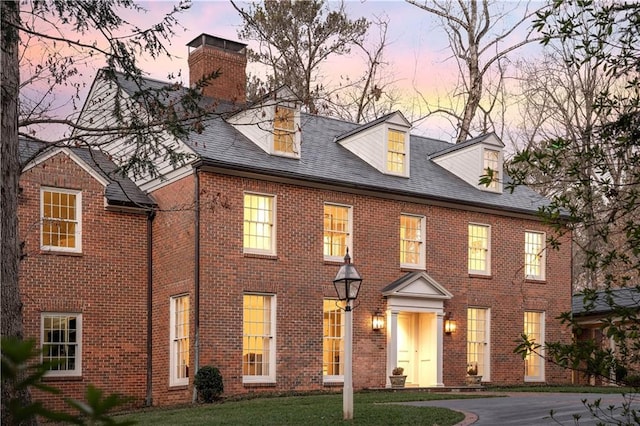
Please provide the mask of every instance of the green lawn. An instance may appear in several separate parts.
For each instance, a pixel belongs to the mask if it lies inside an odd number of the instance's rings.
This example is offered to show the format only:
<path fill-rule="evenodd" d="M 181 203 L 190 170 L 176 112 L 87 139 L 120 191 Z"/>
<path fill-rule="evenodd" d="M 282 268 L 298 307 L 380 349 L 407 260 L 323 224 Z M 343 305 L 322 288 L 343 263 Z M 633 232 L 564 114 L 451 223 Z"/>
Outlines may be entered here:
<path fill-rule="evenodd" d="M 117 416 L 116 420 L 134 420 L 140 425 L 301 425 L 307 426 L 345 424 L 378 425 L 435 425 L 442 426 L 453 425 L 463 420 L 464 414 L 439 407 L 415 407 L 393 404 L 394 402 L 482 397 L 482 393 L 472 396 L 450 393 L 436 394 L 431 393 L 402 391 L 404 392 L 363 392 L 354 394 L 354 420 L 350 422 L 342 421 L 342 394 L 276 397 L 223 402 L 176 409 L 152 409 Z"/>

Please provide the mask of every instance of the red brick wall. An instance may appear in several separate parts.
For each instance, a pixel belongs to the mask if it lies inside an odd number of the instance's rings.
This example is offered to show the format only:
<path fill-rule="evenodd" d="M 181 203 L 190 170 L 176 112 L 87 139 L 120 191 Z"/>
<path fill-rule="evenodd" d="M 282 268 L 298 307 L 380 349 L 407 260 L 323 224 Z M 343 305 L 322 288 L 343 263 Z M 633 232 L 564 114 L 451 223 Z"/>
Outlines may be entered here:
<path fill-rule="evenodd" d="M 153 405 L 166 405 L 191 401 L 190 390 L 186 387 L 169 387 L 170 298 L 182 294 L 189 294 L 192 308 L 190 326 L 190 342 L 193 349 L 195 337 L 193 324 L 194 284 L 194 237 L 195 227 L 194 178 L 189 176 L 155 191 L 152 195 L 159 207 L 153 226 L 153 278 L 154 282 L 153 305 Z M 190 370 L 190 383 L 193 383 L 194 372 Z M 193 362 L 194 351 L 191 349 L 191 366 Z"/>
<path fill-rule="evenodd" d="M 227 394 L 261 391 L 322 389 L 322 297 L 334 297 L 332 282 L 340 264 L 324 262 L 322 252 L 323 202 L 334 202 L 353 205 L 353 261 L 364 279 L 354 316 L 354 388 L 383 387 L 386 379 L 386 332 L 371 331 L 371 315 L 377 310 L 385 310 L 385 301 L 380 292 L 382 288 L 405 273 L 399 266 L 399 217 L 401 213 L 415 213 L 427 216 L 427 272 L 455 296 L 445 303 L 445 311 L 451 311 L 458 321 L 458 332 L 444 338 L 444 383 L 448 386 L 463 385 L 466 368 L 466 308 L 471 307 L 491 307 L 491 361 L 492 379 L 495 383 L 512 384 L 524 382 L 524 361 L 513 353 L 514 341 L 523 331 L 524 310 L 545 310 L 547 340 L 569 339 L 569 333 L 554 320 L 563 311 L 570 309 L 570 247 L 566 240 L 559 251 L 549 250 L 547 254 L 547 278 L 545 282 L 526 282 L 523 278 L 524 230 L 546 230 L 540 222 L 431 206 L 398 202 L 376 198 L 204 173 L 201 179 L 201 188 L 208 194 L 221 193 L 227 204 L 226 208 L 209 209 L 202 212 L 201 305 L 201 365 L 211 364 L 221 369 Z M 242 294 L 248 291 L 275 293 L 277 298 L 277 385 L 264 387 L 242 385 Z M 277 195 L 277 258 L 242 255 L 243 190 Z M 467 224 L 471 221 L 492 225 L 492 277 L 487 279 L 469 277 L 467 270 Z M 569 373 L 555 369 L 547 362 L 546 382 L 567 382 Z"/>
<path fill-rule="evenodd" d="M 105 211 L 104 205 L 104 187 L 66 155 L 59 154 L 22 174 L 20 182 L 21 193 L 19 201 L 20 236 L 25 242 L 25 258 L 20 265 L 20 279 L 21 295 L 24 306 L 24 335 L 40 343 L 41 312 L 69 312 L 82 313 L 82 376 L 78 378 L 48 378 L 47 384 L 62 389 L 64 397 L 83 399 L 87 384 L 94 384 L 107 393 L 118 392 L 134 397 L 132 405 L 143 405 L 146 388 L 146 287 L 147 283 L 146 262 L 146 215 Z M 82 254 L 67 254 L 40 251 L 40 190 L 41 186 L 82 190 Z M 51 406 L 63 407 L 61 397 L 34 391 L 34 398 L 46 400 Z"/>
<path fill-rule="evenodd" d="M 240 53 L 231 51 L 216 47 L 209 46 L 205 44 L 199 48 L 190 53 L 188 60 L 190 75 L 190 85 L 194 84 L 204 77 L 218 70 L 220 74 L 217 78 L 209 80 L 207 84 L 203 89 L 203 94 L 217 99 L 240 103 L 245 102 L 246 96 L 246 67 L 247 59 L 244 51 Z"/>

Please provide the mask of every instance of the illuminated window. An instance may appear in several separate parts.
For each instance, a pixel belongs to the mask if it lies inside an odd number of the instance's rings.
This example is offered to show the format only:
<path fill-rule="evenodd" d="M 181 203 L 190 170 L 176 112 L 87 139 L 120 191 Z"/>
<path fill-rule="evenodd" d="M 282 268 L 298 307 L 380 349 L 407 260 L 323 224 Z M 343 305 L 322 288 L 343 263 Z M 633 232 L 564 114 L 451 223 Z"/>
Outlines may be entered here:
<path fill-rule="evenodd" d="M 529 342 L 533 342 L 536 346 L 541 345 L 533 351 L 528 352 L 525 358 L 525 381 L 544 381 L 544 312 L 539 312 L 525 311 L 524 316 L 524 332 Z"/>
<path fill-rule="evenodd" d="M 351 249 L 351 208 L 347 206 L 328 204 L 324 204 L 324 247 L 323 251 L 325 259 L 332 260 L 342 260 L 346 253 L 347 246 L 350 248 L 350 255 L 353 259 L 353 253 Z"/>
<path fill-rule="evenodd" d="M 525 234 L 525 274 L 526 278 L 541 280 L 545 280 L 545 234 L 538 232 L 531 232 L 527 231 Z"/>
<path fill-rule="evenodd" d="M 41 327 L 42 359 L 44 363 L 51 363 L 47 376 L 81 376 L 81 362 L 82 318 L 81 314 L 53 313 L 44 313 L 41 318 Z"/>
<path fill-rule="evenodd" d="M 405 160 L 406 156 L 405 143 L 405 133 L 397 130 L 389 129 L 388 131 L 387 146 L 387 171 L 393 173 L 404 174 L 405 170 Z"/>
<path fill-rule="evenodd" d="M 244 252 L 274 254 L 275 252 L 275 236 L 274 219 L 275 214 L 274 209 L 275 205 L 275 201 L 273 196 L 245 193 L 244 198 Z"/>
<path fill-rule="evenodd" d="M 490 356 L 488 352 L 489 348 L 489 320 L 488 309 L 482 308 L 467 308 L 467 366 L 477 366 L 477 375 L 482 375 L 484 381 L 490 380 L 489 374 L 490 362 L 489 364 Z"/>
<path fill-rule="evenodd" d="M 487 225 L 469 224 L 468 229 L 468 267 L 469 273 L 482 274 L 490 275 L 490 227 Z"/>
<path fill-rule="evenodd" d="M 275 110 L 274 127 L 274 149 L 276 152 L 280 152 L 292 154 L 296 154 L 295 137 L 295 122 L 294 118 L 295 114 L 293 109 L 280 106 L 276 106 Z"/>
<path fill-rule="evenodd" d="M 81 192 L 62 189 L 41 188 L 41 249 L 50 250 L 77 252 L 81 252 Z"/>
<path fill-rule="evenodd" d="M 424 242 L 424 227 L 425 221 L 424 217 L 403 214 L 400 218 L 400 260 L 401 266 L 412 267 L 424 267 L 425 263 Z"/>
<path fill-rule="evenodd" d="M 245 294 L 243 300 L 243 346 L 242 373 L 244 382 L 275 381 L 275 295 Z"/>
<path fill-rule="evenodd" d="M 323 302 L 323 373 L 325 381 L 343 381 L 344 353 L 344 319 L 343 302 L 326 298 Z"/>
<path fill-rule="evenodd" d="M 499 162 L 499 151 L 484 149 L 484 160 L 483 171 L 485 175 L 491 176 L 492 180 L 490 184 L 486 188 L 494 189 L 498 189 L 499 179 L 500 179 Z"/>
<path fill-rule="evenodd" d="M 170 343 L 171 347 L 170 360 L 170 386 L 176 386 L 187 385 L 189 381 L 189 348 L 190 344 L 189 335 L 189 329 L 190 307 L 188 294 L 171 298 L 170 313 Z"/>

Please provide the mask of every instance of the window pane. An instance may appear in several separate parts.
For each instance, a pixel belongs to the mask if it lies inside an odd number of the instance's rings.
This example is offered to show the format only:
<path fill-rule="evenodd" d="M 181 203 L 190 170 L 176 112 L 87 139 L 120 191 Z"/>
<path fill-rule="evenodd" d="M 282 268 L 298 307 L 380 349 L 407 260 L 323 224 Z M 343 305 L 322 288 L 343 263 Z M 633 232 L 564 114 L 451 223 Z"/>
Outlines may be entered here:
<path fill-rule="evenodd" d="M 325 204 L 324 209 L 324 245 L 323 252 L 325 256 L 332 256 L 341 257 L 345 255 L 349 237 L 349 207 Z"/>
<path fill-rule="evenodd" d="M 292 109 L 280 106 L 276 106 L 276 109 L 274 121 L 274 147 L 275 151 L 290 153 L 295 153 L 295 148 L 294 141 L 295 135 L 294 110 Z"/>
<path fill-rule="evenodd" d="M 344 321 L 343 310 L 340 308 L 341 304 L 338 300 L 326 299 L 323 302 L 323 375 L 328 376 L 343 375 L 344 347 Z"/>
<path fill-rule="evenodd" d="M 77 325 L 78 323 L 76 315 L 58 314 L 45 314 L 43 317 L 43 337 L 42 341 L 43 353 L 43 361 L 53 363 L 49 370 L 60 371 L 74 371 L 79 364 L 77 358 L 79 355 L 78 349 L 79 339 Z"/>
<path fill-rule="evenodd" d="M 542 332 L 542 326 L 543 314 L 540 312 L 524 312 L 524 333 L 529 341 L 542 346 L 544 343 Z M 543 377 L 543 358 L 538 354 L 530 350 L 525 357 L 525 377 L 540 379 Z M 543 349 L 540 348 L 535 351 L 539 352 Z"/>
<path fill-rule="evenodd" d="M 525 274 L 527 277 L 538 278 L 543 278 L 543 265 L 544 243 L 544 234 L 533 232 L 525 232 Z"/>
<path fill-rule="evenodd" d="M 171 323 L 171 345 L 172 343 L 171 365 L 170 369 L 171 373 L 171 381 L 173 385 L 180 384 L 187 384 L 189 375 L 190 353 L 190 338 L 189 334 L 190 320 L 190 299 L 188 295 L 185 295 L 171 298 L 171 310 L 172 314 Z"/>
<path fill-rule="evenodd" d="M 243 375 L 248 376 L 262 376 L 270 374 L 270 343 L 272 338 L 271 325 L 271 300 L 272 296 L 256 295 L 248 294 L 244 295 L 243 308 Z"/>
<path fill-rule="evenodd" d="M 481 225 L 472 225 L 470 224 L 468 228 L 468 238 L 469 242 L 468 255 L 468 267 L 469 271 L 475 271 L 488 272 L 488 258 L 489 236 L 489 227 Z"/>
<path fill-rule="evenodd" d="M 488 188 L 496 189 L 499 179 L 499 152 L 492 150 L 484 150 L 484 173 L 492 176 L 492 181 Z"/>
<path fill-rule="evenodd" d="M 487 309 L 473 308 L 467 309 L 467 366 L 477 366 L 478 371 L 477 375 L 484 375 L 485 357 L 485 348 L 488 342 L 488 336 L 486 336 L 487 322 Z"/>
<path fill-rule="evenodd" d="M 404 173 L 405 155 L 405 133 L 395 130 L 388 129 L 388 141 L 387 158 L 387 170 L 396 173 Z"/>
<path fill-rule="evenodd" d="M 244 248 L 262 250 L 271 252 L 273 249 L 273 197 L 253 194 L 245 194 L 244 199 Z"/>
<path fill-rule="evenodd" d="M 415 216 L 401 215 L 400 232 L 400 262 L 403 264 L 412 264 L 417 265 L 421 264 L 422 248 L 422 218 Z"/>
<path fill-rule="evenodd" d="M 77 247 L 77 242 L 78 222 L 77 213 L 79 208 L 76 204 L 78 195 L 60 191 L 42 191 L 42 192 L 42 208 L 43 216 L 41 219 L 42 225 L 41 229 L 43 246 L 66 248 L 72 249 Z"/>

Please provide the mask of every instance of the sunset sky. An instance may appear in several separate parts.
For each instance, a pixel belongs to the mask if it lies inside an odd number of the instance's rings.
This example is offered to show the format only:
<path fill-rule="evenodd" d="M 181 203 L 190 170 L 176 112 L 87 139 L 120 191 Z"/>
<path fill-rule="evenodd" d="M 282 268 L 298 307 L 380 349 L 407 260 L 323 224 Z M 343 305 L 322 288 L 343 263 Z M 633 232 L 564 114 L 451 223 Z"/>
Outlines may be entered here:
<path fill-rule="evenodd" d="M 410 120 L 420 115 L 420 108 L 424 98 L 430 102 L 442 101 L 452 89 L 457 79 L 457 66 L 451 55 L 446 36 L 437 19 L 416 6 L 400 1 L 351 0 L 344 3 L 347 13 L 353 19 L 364 17 L 372 21 L 377 17 L 387 17 L 389 22 L 387 40 L 389 45 L 384 56 L 389 64 L 385 69 L 392 78 L 397 92 L 402 95 L 404 111 Z M 151 77 L 166 81 L 168 74 L 182 72 L 183 79 L 188 79 L 187 57 L 188 51 L 186 44 L 200 34 L 205 33 L 247 43 L 252 47 L 256 47 L 251 41 L 239 39 L 238 34 L 242 21 L 238 13 L 228 1 L 194 1 L 191 8 L 178 15 L 181 28 L 177 28 L 176 35 L 167 47 L 175 59 L 161 58 L 152 61 L 141 58 L 141 66 Z M 346 57 L 339 57 L 329 61 L 324 66 L 323 73 L 329 84 L 339 82 L 341 75 L 348 75 L 353 78 L 360 74 L 365 60 L 356 53 Z M 168 13 L 175 3 L 166 1 L 139 2 L 148 12 L 128 16 L 128 20 L 143 28 L 161 20 L 164 14 Z M 447 122 L 431 120 L 419 123 L 417 130 L 424 135 L 446 139 L 451 127 Z M 503 22 L 497 22 L 498 27 L 507 26 L 523 13 L 525 2 L 504 1 L 497 4 L 507 14 Z M 84 74 L 89 86 L 96 70 L 105 64 L 96 61 Z M 540 48 L 536 45 L 520 50 L 519 55 L 528 55 Z M 261 69 L 249 63 L 248 73 L 259 73 Z M 519 33 L 514 35 L 514 40 L 523 35 Z M 338 3 L 329 3 L 333 9 Z"/>

